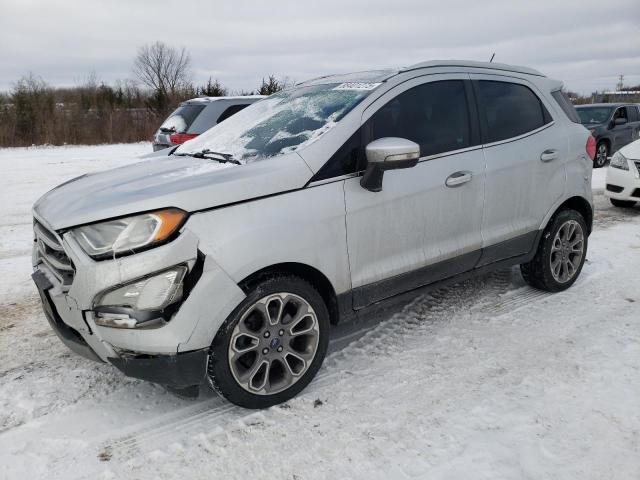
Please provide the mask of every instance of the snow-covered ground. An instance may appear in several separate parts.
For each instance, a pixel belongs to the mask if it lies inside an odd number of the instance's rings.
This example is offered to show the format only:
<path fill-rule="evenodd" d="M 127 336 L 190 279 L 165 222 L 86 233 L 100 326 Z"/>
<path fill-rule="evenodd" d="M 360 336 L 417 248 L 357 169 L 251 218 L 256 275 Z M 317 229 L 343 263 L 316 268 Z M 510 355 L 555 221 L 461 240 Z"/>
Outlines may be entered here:
<path fill-rule="evenodd" d="M 604 170 L 595 171 L 596 222 L 582 276 L 572 289 L 554 296 L 525 287 L 516 269 L 502 271 L 421 296 L 329 356 L 318 377 L 302 395 L 286 404 L 259 412 L 244 411 L 208 393 L 195 400 L 183 400 L 152 384 L 126 378 L 111 366 L 97 364 L 68 352 L 47 325 L 30 281 L 31 203 L 48 188 L 84 172 L 126 164 L 135 155 L 151 151 L 148 144 L 91 147 L 0 149 L 0 438 L 0 478 L 162 478 L 405 479 L 640 479 L 640 208 L 618 211 L 603 199 Z"/>

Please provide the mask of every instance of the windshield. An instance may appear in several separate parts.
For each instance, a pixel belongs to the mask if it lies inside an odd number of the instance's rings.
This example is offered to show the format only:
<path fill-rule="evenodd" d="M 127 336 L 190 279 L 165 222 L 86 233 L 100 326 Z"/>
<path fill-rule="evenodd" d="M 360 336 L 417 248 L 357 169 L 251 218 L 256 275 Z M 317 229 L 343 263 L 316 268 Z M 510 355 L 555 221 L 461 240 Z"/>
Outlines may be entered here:
<path fill-rule="evenodd" d="M 375 88 L 380 83 L 333 83 L 298 87 L 280 92 L 253 104 L 220 124 L 215 126 L 197 138 L 187 142 L 176 150 L 175 154 L 191 154 L 206 150 L 230 155 L 237 160 L 248 161 L 294 151 L 301 146 L 315 140 L 339 121 Z"/>
<path fill-rule="evenodd" d="M 613 109 L 612 107 L 581 107 L 576 109 L 580 118 L 582 124 L 589 124 L 604 123 L 608 120 Z"/>

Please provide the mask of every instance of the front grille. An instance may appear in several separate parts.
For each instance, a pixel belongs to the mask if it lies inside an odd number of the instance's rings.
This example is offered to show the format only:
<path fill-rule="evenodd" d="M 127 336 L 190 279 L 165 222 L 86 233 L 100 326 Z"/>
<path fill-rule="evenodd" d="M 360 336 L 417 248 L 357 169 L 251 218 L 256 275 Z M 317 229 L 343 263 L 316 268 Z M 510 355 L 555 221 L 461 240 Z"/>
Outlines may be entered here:
<path fill-rule="evenodd" d="M 615 193 L 619 193 L 623 191 L 624 188 L 621 186 L 619 186 L 611 184 L 607 184 L 606 187 L 607 190 Z"/>
<path fill-rule="evenodd" d="M 61 283 L 63 287 L 69 287 L 73 281 L 74 273 L 74 267 L 71 261 L 65 252 L 57 235 L 49 230 L 41 223 L 34 219 L 34 233 L 37 250 L 37 256 L 40 261 L 45 264 Z"/>
<path fill-rule="evenodd" d="M 640 161 L 636 161 L 634 162 L 636 167 L 636 168 L 640 174 Z"/>

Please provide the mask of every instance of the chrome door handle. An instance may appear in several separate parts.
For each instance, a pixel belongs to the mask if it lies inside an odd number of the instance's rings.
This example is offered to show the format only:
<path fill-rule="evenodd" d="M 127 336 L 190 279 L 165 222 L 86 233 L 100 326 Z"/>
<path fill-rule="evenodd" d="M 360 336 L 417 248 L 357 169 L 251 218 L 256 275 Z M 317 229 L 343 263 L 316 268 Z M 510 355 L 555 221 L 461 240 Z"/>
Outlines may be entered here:
<path fill-rule="evenodd" d="M 468 182 L 472 179 L 472 173 L 465 171 L 461 171 L 450 174 L 445 181 L 445 185 L 450 188 L 458 186 Z"/>
<path fill-rule="evenodd" d="M 551 149 L 547 149 L 549 150 L 546 150 L 541 154 L 540 159 L 543 162 L 549 162 L 553 160 L 558 158 L 558 155 L 557 150 Z"/>

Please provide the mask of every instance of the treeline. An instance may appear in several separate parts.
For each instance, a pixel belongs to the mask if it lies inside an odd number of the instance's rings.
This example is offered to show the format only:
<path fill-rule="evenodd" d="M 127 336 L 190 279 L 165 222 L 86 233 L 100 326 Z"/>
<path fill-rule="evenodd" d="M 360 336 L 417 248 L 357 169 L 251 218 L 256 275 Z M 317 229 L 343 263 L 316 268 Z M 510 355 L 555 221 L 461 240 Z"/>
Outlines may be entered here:
<path fill-rule="evenodd" d="M 40 77 L 30 74 L 15 83 L 11 91 L 0 95 L 0 147 L 40 145 L 91 144 L 130 142 L 149 140 L 167 115 L 182 101 L 199 96 L 214 96 L 258 94 L 269 95 L 284 88 L 288 82 L 270 76 L 263 80 L 255 91 L 231 91 L 217 80 L 211 79 L 205 84 L 199 86 L 188 83 L 170 91 L 144 87 L 132 80 L 118 81 L 111 85 L 98 81 L 93 74 L 79 86 L 68 88 L 56 88 L 49 85 Z"/>

